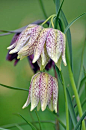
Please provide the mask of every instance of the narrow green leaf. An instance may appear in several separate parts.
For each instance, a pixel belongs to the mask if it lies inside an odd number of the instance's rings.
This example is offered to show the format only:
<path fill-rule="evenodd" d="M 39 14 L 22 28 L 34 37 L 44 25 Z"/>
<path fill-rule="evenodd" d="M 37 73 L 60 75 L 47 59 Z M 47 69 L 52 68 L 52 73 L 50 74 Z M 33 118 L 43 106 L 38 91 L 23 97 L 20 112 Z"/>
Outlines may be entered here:
<path fill-rule="evenodd" d="M 86 82 L 86 76 L 81 80 L 79 88 L 79 94 L 81 91 L 81 89 Z"/>
<path fill-rule="evenodd" d="M 47 17 L 47 15 L 44 7 L 43 2 L 42 0 L 39 0 L 40 6 L 42 10 L 45 17 L 46 19 Z"/>
<path fill-rule="evenodd" d="M 83 107 L 84 106 L 86 102 L 86 98 L 85 98 L 81 105 Z"/>
<path fill-rule="evenodd" d="M 81 57 L 81 61 L 80 68 L 78 81 L 77 87 L 78 93 L 79 91 L 80 83 L 82 76 L 83 66 L 84 54 L 85 47 L 86 43 L 86 39 L 83 45 Z"/>
<path fill-rule="evenodd" d="M 57 66 L 55 64 L 55 68 L 58 75 L 61 82 L 62 85 L 62 80 L 60 72 Z"/>
<path fill-rule="evenodd" d="M 67 34 L 67 38 L 69 50 L 70 58 L 70 63 L 72 71 L 73 71 L 72 58 L 72 43 L 71 36 L 70 29 L 68 29 Z M 62 18 L 63 21 L 66 29 L 67 25 L 68 27 L 68 23 L 66 18 L 62 10 L 61 9 L 60 18 Z"/>
<path fill-rule="evenodd" d="M 57 14 L 57 18 L 58 18 L 62 8 L 62 6 L 64 2 L 64 0 L 62 0 L 62 2 L 60 6 L 59 7 Z"/>
<path fill-rule="evenodd" d="M 80 119 L 78 123 L 76 125 L 74 129 L 74 130 L 78 130 L 79 125 L 81 125 L 81 124 L 84 119 L 86 115 L 86 110 L 83 115 Z"/>
<path fill-rule="evenodd" d="M 25 91 L 29 91 L 30 90 L 22 88 L 12 87 L 2 84 L 0 84 L 2 86 L 6 88 L 17 90 Z"/>
<path fill-rule="evenodd" d="M 14 114 L 21 117 L 32 129 L 33 130 L 37 130 L 32 123 L 28 122 L 22 115 L 18 113 L 19 114 Z"/>
<path fill-rule="evenodd" d="M 56 0 L 56 12 L 57 15 L 55 19 L 55 29 L 59 28 L 58 27 L 58 22 L 60 11 L 61 13 L 62 6 L 64 2 L 64 0 L 62 0 L 62 2 L 60 6 L 59 3 L 60 5 L 60 0 Z M 58 3 L 58 6 L 57 5 Z M 58 10 L 57 8 L 58 7 Z"/>
<path fill-rule="evenodd" d="M 8 130 L 10 129 L 5 129 L 1 127 L 0 126 L 0 130 Z"/>
<path fill-rule="evenodd" d="M 65 30 L 64 33 L 66 33 L 72 24 L 75 22 L 84 15 L 86 14 L 86 13 L 84 13 L 82 14 L 76 18 L 69 24 L 68 25 Z"/>
<path fill-rule="evenodd" d="M 77 119 L 76 116 L 72 102 L 70 95 L 70 94 L 67 88 L 66 89 L 67 93 L 68 105 L 69 110 L 70 114 L 74 127 L 75 127 L 77 123 Z"/>
<path fill-rule="evenodd" d="M 9 31 L 10 30 L 0 30 L 0 32 L 5 32 L 2 34 L 0 34 L 0 36 L 3 36 L 8 35 L 14 33 L 20 33 L 29 25 L 27 25 L 23 27 L 18 29 Z M 38 24 L 38 25 L 44 22 L 44 20 L 40 20 L 36 21 L 30 24 Z M 49 22 L 47 22 L 45 23 L 49 25 Z"/>
<path fill-rule="evenodd" d="M 10 124 L 2 126 L 1 128 L 6 128 L 10 129 L 16 127 L 16 125 L 22 126 L 25 125 L 29 125 L 25 122 L 21 123 L 15 124 Z M 55 125 L 56 122 L 54 121 L 39 121 L 42 123 L 49 123 Z M 38 121 L 31 121 L 32 124 L 40 123 Z"/>
<path fill-rule="evenodd" d="M 16 126 L 19 130 L 23 130 L 17 123 Z"/>
<path fill-rule="evenodd" d="M 56 14 L 58 14 L 60 5 L 60 0 L 54 0 L 56 7 Z"/>
<path fill-rule="evenodd" d="M 37 111 L 35 111 L 36 115 L 38 119 L 40 130 L 42 130 L 41 127 L 41 123 L 39 117 L 37 113 Z"/>
<path fill-rule="evenodd" d="M 65 130 L 66 130 L 66 126 L 57 115 L 55 112 L 54 114 L 59 122 L 63 127 Z"/>
<path fill-rule="evenodd" d="M 69 112 L 69 130 L 72 130 L 73 129 L 73 125 L 72 120 Z"/>

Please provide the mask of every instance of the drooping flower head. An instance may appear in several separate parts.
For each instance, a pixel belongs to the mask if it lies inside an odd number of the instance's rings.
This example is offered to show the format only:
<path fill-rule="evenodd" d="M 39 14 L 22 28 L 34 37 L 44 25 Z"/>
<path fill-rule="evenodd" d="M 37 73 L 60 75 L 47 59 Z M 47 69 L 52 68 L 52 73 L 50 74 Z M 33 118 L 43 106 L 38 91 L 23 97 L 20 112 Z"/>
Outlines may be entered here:
<path fill-rule="evenodd" d="M 55 78 L 48 74 L 44 72 L 40 72 L 36 74 L 32 77 L 32 78 L 29 90 L 29 94 L 26 102 L 23 107 L 23 108 L 27 107 L 31 102 L 31 112 L 37 105 L 38 110 L 40 107 L 40 105 L 43 112 L 45 110 L 47 105 L 48 105 L 50 110 L 52 111 L 56 110 L 54 111 L 57 112 L 57 107 L 58 91 L 58 83 L 56 79 L 57 78 Z"/>
<path fill-rule="evenodd" d="M 65 35 L 60 31 L 56 29 L 50 28 L 43 28 L 42 26 L 38 25 L 31 24 L 27 26 L 25 30 L 21 33 L 18 40 L 15 44 L 15 48 L 13 49 L 12 50 L 12 46 L 8 47 L 8 49 L 11 48 L 10 54 L 16 53 L 17 51 L 18 55 L 18 58 L 23 59 L 25 57 L 33 54 L 34 55 L 33 62 L 34 64 L 37 60 L 39 67 L 40 65 L 40 69 L 43 70 L 51 58 L 53 60 L 60 70 L 61 70 L 61 61 L 63 60 L 64 65 L 66 65 L 65 52 Z"/>
<path fill-rule="evenodd" d="M 19 59 L 17 59 L 18 54 L 16 53 L 18 52 L 11 54 L 9 54 L 10 51 L 15 48 L 15 41 L 16 43 L 19 38 L 19 35 L 22 33 L 16 33 L 13 37 L 11 42 L 10 45 L 8 53 L 6 57 L 6 60 L 11 61 L 15 60 L 14 63 L 14 67 L 19 61 Z M 32 63 L 34 56 L 33 54 L 27 57 L 30 64 L 31 68 L 35 74 L 38 70 L 40 70 L 39 66 L 37 62 L 33 63 Z M 45 69 L 48 70 L 54 65 L 54 63 L 51 59 L 46 66 Z M 13 49 L 10 49 L 11 48 Z"/>

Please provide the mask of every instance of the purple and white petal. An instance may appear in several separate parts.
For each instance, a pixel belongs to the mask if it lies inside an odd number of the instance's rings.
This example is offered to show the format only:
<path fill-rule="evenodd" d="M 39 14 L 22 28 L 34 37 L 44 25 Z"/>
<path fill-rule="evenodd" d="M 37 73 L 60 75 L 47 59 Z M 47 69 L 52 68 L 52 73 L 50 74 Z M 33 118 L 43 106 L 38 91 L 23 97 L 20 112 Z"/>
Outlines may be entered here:
<path fill-rule="evenodd" d="M 34 52 L 34 56 L 33 63 L 35 63 L 39 58 L 42 52 L 44 45 L 46 41 L 46 39 L 51 29 L 47 28 L 49 29 L 43 29 L 40 34 L 38 40 L 37 46 L 35 48 Z"/>
<path fill-rule="evenodd" d="M 53 108 L 57 114 L 57 106 L 58 94 L 58 84 L 57 79 L 53 77 Z"/>
<path fill-rule="evenodd" d="M 59 30 L 53 29 L 52 29 L 49 34 L 46 41 L 46 46 L 48 54 L 52 60 L 56 63 L 57 63 L 62 51 L 62 45 L 60 43 L 60 37 L 61 37 L 59 33 Z"/>
<path fill-rule="evenodd" d="M 40 77 L 40 73 L 37 73 L 32 79 L 31 93 L 31 111 L 38 105 L 39 99 L 39 91 Z"/>
<path fill-rule="evenodd" d="M 30 103 L 31 101 L 31 86 L 33 85 L 30 85 L 28 98 L 27 98 L 26 102 L 23 106 L 22 109 L 26 108 Z"/>
<path fill-rule="evenodd" d="M 50 102 L 52 94 L 52 89 L 53 89 L 51 84 L 52 80 L 51 82 L 51 76 L 46 73 L 42 73 L 40 77 L 41 77 L 40 86 L 40 96 L 41 108 L 43 112 L 45 110 L 48 103 Z"/>

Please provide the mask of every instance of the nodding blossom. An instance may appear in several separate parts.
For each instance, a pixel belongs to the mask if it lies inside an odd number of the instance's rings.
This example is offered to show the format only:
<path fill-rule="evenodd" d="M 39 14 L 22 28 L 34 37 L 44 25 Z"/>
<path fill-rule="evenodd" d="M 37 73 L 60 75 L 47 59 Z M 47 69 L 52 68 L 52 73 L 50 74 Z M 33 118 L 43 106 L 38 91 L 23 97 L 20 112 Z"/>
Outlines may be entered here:
<path fill-rule="evenodd" d="M 38 70 L 40 70 L 39 66 L 37 62 L 33 63 L 32 63 L 34 56 L 33 54 L 27 57 L 30 64 L 31 68 L 35 74 Z M 15 60 L 14 63 L 14 67 L 19 61 L 19 59 L 17 59 L 18 54 L 16 53 L 18 52 L 11 54 L 9 54 L 9 52 L 13 49 L 9 49 L 8 53 L 7 52 L 6 60 L 11 61 Z M 21 33 L 16 33 L 13 37 L 11 42 L 10 45 L 11 47 L 14 43 L 15 45 L 15 43 L 17 40 L 20 34 Z M 47 71 L 53 66 L 54 66 L 54 62 L 50 59 L 50 61 L 48 63 L 45 68 Z"/>
<path fill-rule="evenodd" d="M 23 107 L 23 108 L 27 107 L 31 102 L 31 112 L 37 105 L 37 109 L 39 110 L 41 106 L 41 110 L 43 111 L 45 110 L 47 105 L 48 105 L 49 109 L 52 111 L 56 110 L 54 111 L 57 112 L 57 107 L 58 91 L 58 84 L 57 79 L 48 74 L 44 72 L 40 72 L 36 74 L 32 77 L 32 78 L 29 90 L 29 94 L 26 102 Z"/>
<path fill-rule="evenodd" d="M 33 61 L 31 62 L 35 63 L 37 61 L 39 66 L 41 70 L 43 70 L 49 61 L 51 59 L 52 59 L 60 70 L 61 70 L 61 61 L 63 60 L 64 65 L 66 65 L 65 52 L 65 37 L 64 33 L 63 33 L 60 31 L 56 29 L 50 28 L 43 28 L 41 25 L 31 24 L 30 25 L 29 24 L 23 32 L 22 30 L 22 32 L 19 36 L 17 40 L 13 46 L 9 46 L 8 49 L 11 49 L 10 54 L 17 53 L 18 53 L 18 57 L 19 59 L 23 59 L 24 57 L 29 56 L 33 54 L 34 56 Z"/>

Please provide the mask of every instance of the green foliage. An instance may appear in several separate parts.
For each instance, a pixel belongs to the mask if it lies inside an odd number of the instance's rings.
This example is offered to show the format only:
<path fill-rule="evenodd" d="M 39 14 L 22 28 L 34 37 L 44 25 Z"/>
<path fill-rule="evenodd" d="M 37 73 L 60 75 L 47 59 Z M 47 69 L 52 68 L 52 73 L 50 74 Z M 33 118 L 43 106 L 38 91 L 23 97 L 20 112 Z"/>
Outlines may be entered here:
<path fill-rule="evenodd" d="M 64 99 L 65 105 L 65 112 L 63 113 L 67 113 L 62 115 L 64 116 L 63 117 L 59 117 L 61 116 L 54 113 L 54 115 L 52 112 L 52 115 L 51 120 L 48 114 L 51 114 L 49 113 L 45 114 L 45 115 L 40 112 L 39 113 L 39 115 L 37 111 L 35 111 L 34 118 L 32 116 L 33 111 L 31 114 L 33 121 L 28 121 L 27 122 L 26 118 L 29 114 L 27 114 L 23 116 L 20 114 L 15 114 L 18 116 L 22 118 L 24 122 L 23 123 L 19 123 L 11 124 L 4 126 L 4 125 L 0 127 L 0 129 L 6 130 L 10 129 L 14 129 L 16 130 L 16 128 L 22 130 L 25 125 L 26 127 L 24 128 L 28 128 L 29 125 L 32 130 L 40 130 L 45 129 L 43 125 L 45 122 L 46 124 L 46 128 L 48 128 L 48 124 L 52 125 L 52 129 L 54 125 L 55 128 L 57 128 L 59 123 L 60 127 L 60 129 L 63 130 L 63 129 L 70 130 L 74 129 L 75 130 L 79 129 L 80 127 L 84 130 L 85 130 L 85 126 L 84 119 L 86 115 L 86 110 L 83 115 L 83 107 L 85 107 L 86 108 L 85 102 L 86 104 L 86 96 L 83 96 L 84 98 L 85 99 L 81 100 L 80 99 L 82 96 L 82 94 L 86 88 L 86 72 L 85 72 L 84 73 L 84 77 L 82 78 L 84 56 L 85 47 L 85 43 L 83 46 L 81 58 L 80 72 L 79 73 L 78 84 L 76 88 L 76 84 L 75 79 L 73 72 L 73 63 L 72 56 L 73 58 L 72 49 L 72 44 L 70 28 L 72 24 L 76 22 L 79 19 L 86 14 L 86 13 L 84 13 L 80 15 L 71 22 L 68 25 L 68 20 L 67 20 L 63 10 L 62 7 L 64 2 L 66 1 L 62 0 L 62 2 L 59 1 L 61 0 L 53 0 L 55 4 L 56 9 L 56 13 L 55 15 L 51 15 L 44 23 L 51 19 L 49 27 L 52 27 L 56 29 L 59 29 L 66 34 L 67 44 L 66 48 L 67 66 L 69 74 L 70 81 L 67 80 L 64 75 L 67 75 L 63 72 L 65 71 L 59 71 L 59 70 L 55 65 L 55 71 L 57 76 L 60 80 L 61 84 L 63 87 L 62 95 L 62 99 Z M 42 10 L 45 18 L 47 18 L 48 12 L 46 13 L 45 9 L 46 6 L 50 4 L 49 1 L 48 1 L 46 5 L 45 4 L 44 5 L 45 1 L 39 0 L 39 3 Z M 1 33 L 4 33 L 2 34 L 0 34 L 0 36 L 8 35 L 13 33 L 20 32 L 21 32 L 24 27 L 19 29 L 11 31 L 7 31 L 3 29 L 0 30 Z M 16 90 L 26 91 L 28 92 L 29 90 L 24 88 L 20 88 L 8 86 L 3 84 L 0 84 L 1 87 L 2 85 L 2 88 L 6 88 Z M 71 85 L 69 86 L 73 89 L 72 93 L 67 87 L 67 83 L 70 83 L 71 81 Z M 45 117 L 45 116 L 49 117 L 50 120 L 41 120 L 41 118 Z M 73 102 L 72 97 L 74 93 L 75 97 L 76 101 L 75 99 Z M 79 114 L 80 118 L 78 122 L 77 120 L 77 117 Z M 66 123 L 63 121 L 63 118 L 66 118 Z M 63 106 L 63 102 L 61 102 L 61 98 L 60 101 L 62 104 Z M 77 106 L 75 109 L 74 106 L 75 105 Z M 64 109 L 62 107 L 58 109 L 61 109 Z M 39 116 L 40 114 L 41 113 L 42 116 Z M 36 119 L 37 117 L 37 121 L 34 121 Z M 55 118 L 53 117 L 55 114 Z M 58 114 L 59 113 L 59 110 L 58 110 Z M 58 124 L 56 123 L 57 121 L 58 123 Z M 23 64 L 22 67 L 23 69 Z M 43 6 L 45 5 L 45 7 Z M 63 67 L 62 69 L 64 69 Z M 52 71 L 51 73 L 53 73 Z M 61 87 L 60 85 L 59 87 Z M 78 93 L 79 91 L 79 95 Z M 29 8 L 29 5 L 28 6 Z M 85 71 L 85 68 L 84 70 Z M 21 84 L 22 86 L 22 83 Z M 86 92 L 85 93 L 86 95 Z M 77 109 L 78 108 L 78 111 Z M 66 117 L 65 116 L 66 115 Z"/>

